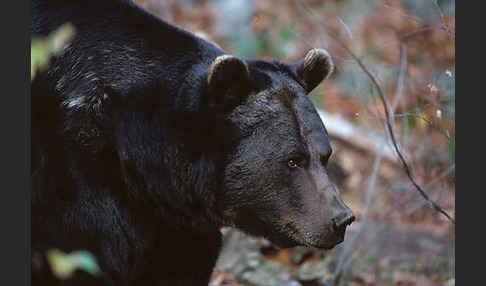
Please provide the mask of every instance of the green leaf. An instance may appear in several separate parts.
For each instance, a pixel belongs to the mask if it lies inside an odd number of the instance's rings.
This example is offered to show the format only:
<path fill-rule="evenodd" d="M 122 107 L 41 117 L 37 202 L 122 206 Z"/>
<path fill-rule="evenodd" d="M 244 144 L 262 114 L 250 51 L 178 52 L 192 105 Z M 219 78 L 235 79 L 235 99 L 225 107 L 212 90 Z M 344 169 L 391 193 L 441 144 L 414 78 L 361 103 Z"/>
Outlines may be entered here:
<path fill-rule="evenodd" d="M 62 280 L 67 279 L 72 276 L 72 275 L 76 269 L 80 269 L 85 271 L 95 276 L 99 275 L 101 272 L 99 267 L 94 257 L 90 252 L 82 250 L 73 252 L 69 254 L 67 254 L 57 249 L 52 249 L 47 251 L 47 259 L 50 266 L 55 276 Z"/>
<path fill-rule="evenodd" d="M 35 76 L 38 71 L 42 71 L 48 68 L 49 62 L 52 56 L 57 54 L 61 51 L 65 44 L 71 40 L 74 34 L 74 28 L 70 23 L 66 23 L 50 34 L 44 38 L 36 38 L 32 39 L 31 44 L 31 80 L 33 80 Z"/>

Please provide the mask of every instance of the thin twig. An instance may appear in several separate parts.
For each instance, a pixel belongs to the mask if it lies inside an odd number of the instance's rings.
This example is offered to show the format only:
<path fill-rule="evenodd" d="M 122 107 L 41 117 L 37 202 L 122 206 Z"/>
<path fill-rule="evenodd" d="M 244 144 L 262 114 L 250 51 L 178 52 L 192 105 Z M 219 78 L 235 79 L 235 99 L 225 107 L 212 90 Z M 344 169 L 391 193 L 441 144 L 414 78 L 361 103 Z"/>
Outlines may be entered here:
<path fill-rule="evenodd" d="M 441 128 L 435 124 L 430 120 L 424 116 L 422 115 L 411 113 L 403 113 L 401 114 L 397 114 L 396 113 L 395 118 L 405 117 L 409 117 L 416 118 L 422 120 L 428 124 L 431 127 L 443 135 L 450 141 L 451 139 L 450 135 L 448 131 Z"/>
<path fill-rule="evenodd" d="M 455 170 L 455 164 L 453 164 L 448 168 L 441 174 L 433 180 L 426 185 L 425 184 L 424 189 L 428 189 L 434 184 Z M 406 212 L 405 216 L 409 216 L 410 215 L 419 208 L 428 202 L 423 202 L 419 204 L 418 207 L 412 209 L 407 212 Z M 414 198 L 412 196 L 411 198 L 407 200 L 408 201 L 402 203 L 402 205 L 406 205 L 412 202 Z"/>
<path fill-rule="evenodd" d="M 452 31 L 447 25 L 445 21 L 445 16 L 440 6 L 437 2 L 437 0 L 431 0 L 432 2 L 436 7 L 439 13 L 439 14 L 441 21 L 440 29 L 445 31 L 451 36 L 455 38 L 455 31 Z"/>
<path fill-rule="evenodd" d="M 430 198 L 416 181 L 412 173 L 412 171 L 401 152 L 396 140 L 392 125 L 391 118 L 385 93 L 376 78 L 362 61 L 358 58 L 354 52 L 349 49 L 347 45 L 343 42 L 337 34 L 336 34 L 321 20 L 322 27 L 326 30 L 327 34 L 341 46 L 356 62 L 362 70 L 370 79 L 377 91 L 385 113 L 385 123 L 392 142 L 393 146 L 407 176 L 414 186 L 415 188 L 429 204 L 433 209 L 442 214 L 453 224 L 455 225 L 455 221 L 446 211 L 433 201 Z M 300 1 L 304 8 L 309 13 L 313 13 L 302 0 Z"/>
<path fill-rule="evenodd" d="M 414 16 L 404 13 L 398 9 L 387 4 L 382 5 L 386 8 L 389 8 L 392 12 L 397 13 L 401 16 L 408 19 L 412 20 L 412 21 L 420 24 L 424 24 L 424 21 L 418 17 Z"/>
<path fill-rule="evenodd" d="M 426 26 L 421 28 L 420 28 L 407 32 L 403 34 L 399 35 L 392 39 L 388 39 L 384 41 L 377 45 L 378 48 L 381 48 L 387 45 L 396 41 L 401 41 L 405 39 L 421 33 L 435 29 L 435 27 L 430 26 Z"/>
<path fill-rule="evenodd" d="M 406 174 L 416 189 L 429 204 L 432 208 L 441 213 L 455 225 L 455 221 L 449 214 L 433 201 L 432 201 L 422 188 L 416 181 L 409 166 L 399 148 L 395 136 L 391 122 L 390 117 L 387 101 L 381 86 L 377 81 L 375 77 L 367 68 L 355 54 L 350 50 L 339 40 L 339 42 L 343 47 L 358 64 L 361 68 L 367 75 L 370 79 L 377 90 L 380 99 L 385 113 L 385 122 L 391 139 L 395 150 L 402 164 L 404 170 Z"/>
<path fill-rule="evenodd" d="M 334 273 L 336 277 L 332 284 L 338 283 L 342 273 L 351 260 L 351 250 L 357 240 L 365 227 L 367 222 L 369 209 L 375 190 L 375 186 L 378 175 L 378 170 L 382 159 L 384 147 L 380 149 L 375 158 L 373 169 L 368 186 L 365 199 L 365 204 L 362 213 L 361 225 L 356 235 L 344 247 L 339 257 L 337 265 Z M 407 58 L 406 55 L 406 46 L 402 44 L 401 55 L 401 61 L 399 79 L 399 86 L 391 111 L 392 117 L 398 105 L 398 103 L 403 95 L 403 87 L 405 78 Z"/>
<path fill-rule="evenodd" d="M 356 234 L 348 243 L 344 245 L 339 257 L 334 273 L 335 278 L 333 282 L 333 286 L 334 285 L 339 282 L 342 273 L 351 260 L 351 251 L 356 242 L 360 236 L 367 222 L 368 213 L 369 209 L 375 189 L 375 186 L 378 175 L 378 170 L 382 159 L 383 151 L 383 147 L 378 153 L 375 158 L 373 166 L 373 170 L 369 181 L 365 199 L 365 205 L 362 213 L 361 220 L 361 224 L 359 229 Z"/>

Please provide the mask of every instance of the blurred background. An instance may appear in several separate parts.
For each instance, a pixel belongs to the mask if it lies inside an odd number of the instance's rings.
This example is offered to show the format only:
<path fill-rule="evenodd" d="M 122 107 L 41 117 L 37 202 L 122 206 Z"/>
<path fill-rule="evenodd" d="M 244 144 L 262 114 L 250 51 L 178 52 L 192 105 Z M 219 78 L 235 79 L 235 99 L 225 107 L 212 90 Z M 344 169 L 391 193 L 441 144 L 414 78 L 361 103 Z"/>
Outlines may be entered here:
<path fill-rule="evenodd" d="M 435 203 L 455 218 L 455 0 L 189 0 L 136 0 L 140 5 L 169 22 L 182 27 L 218 44 L 229 53 L 245 58 L 274 59 L 293 62 L 303 58 L 309 49 L 317 47 L 327 49 L 333 57 L 336 67 L 334 74 L 311 93 L 311 97 L 318 108 L 329 133 L 334 151 L 329 169 L 345 201 L 357 215 L 357 221 L 350 227 L 342 244 L 329 252 L 300 247 L 283 250 L 276 249 L 267 240 L 250 237 L 233 229 L 224 229 L 225 245 L 210 285 L 293 285 L 455 285 L 455 227 L 444 215 L 438 212 L 423 198 L 412 184 L 395 152 L 386 124 L 386 115 L 377 88 L 359 64 L 346 50 L 345 46 L 361 61 L 383 90 L 397 146 L 408 164 L 414 179 Z"/>

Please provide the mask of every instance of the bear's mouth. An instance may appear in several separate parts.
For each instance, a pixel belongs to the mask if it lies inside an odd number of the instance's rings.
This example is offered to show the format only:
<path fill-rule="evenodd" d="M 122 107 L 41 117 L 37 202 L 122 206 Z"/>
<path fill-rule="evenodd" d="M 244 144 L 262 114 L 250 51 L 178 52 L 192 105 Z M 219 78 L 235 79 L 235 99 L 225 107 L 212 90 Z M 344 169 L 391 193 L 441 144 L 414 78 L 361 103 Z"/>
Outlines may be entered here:
<path fill-rule="evenodd" d="M 344 234 L 343 236 L 331 241 L 327 240 L 322 242 L 312 243 L 310 243 L 304 246 L 320 249 L 325 250 L 330 250 L 334 248 L 336 246 L 344 241 Z"/>

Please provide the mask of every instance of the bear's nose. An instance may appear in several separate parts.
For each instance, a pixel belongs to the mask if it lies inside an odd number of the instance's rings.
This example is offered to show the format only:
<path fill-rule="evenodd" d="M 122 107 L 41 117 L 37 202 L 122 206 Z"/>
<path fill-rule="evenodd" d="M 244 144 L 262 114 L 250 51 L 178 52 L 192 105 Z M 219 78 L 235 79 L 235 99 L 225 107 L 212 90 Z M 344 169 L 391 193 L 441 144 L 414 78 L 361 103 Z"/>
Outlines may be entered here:
<path fill-rule="evenodd" d="M 334 218 L 333 219 L 333 225 L 336 230 L 341 230 L 345 228 L 352 223 L 355 219 L 355 217 L 353 213 L 349 211 L 344 211 L 346 212 L 343 212 Z"/>

